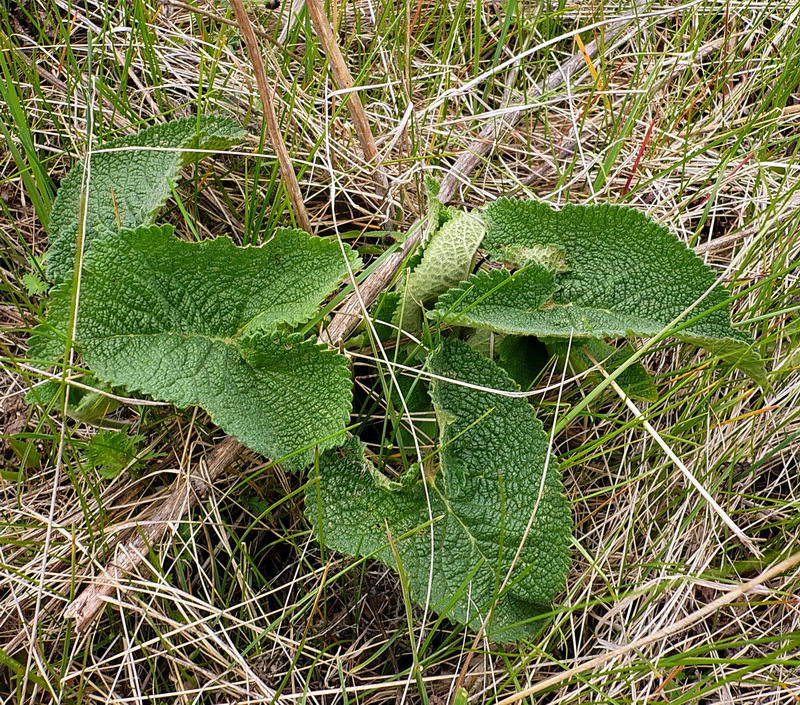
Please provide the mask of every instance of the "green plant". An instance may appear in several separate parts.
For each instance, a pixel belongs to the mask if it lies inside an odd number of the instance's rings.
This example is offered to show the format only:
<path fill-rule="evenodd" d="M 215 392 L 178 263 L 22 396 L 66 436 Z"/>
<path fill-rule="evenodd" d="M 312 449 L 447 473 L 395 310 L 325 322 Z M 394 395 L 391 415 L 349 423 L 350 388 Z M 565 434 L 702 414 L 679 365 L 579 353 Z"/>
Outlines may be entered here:
<path fill-rule="evenodd" d="M 75 346 L 92 374 L 103 382 L 180 406 L 201 406 L 222 427 L 254 450 L 298 470 L 313 464 L 306 490 L 306 515 L 323 544 L 347 554 L 377 558 L 401 572 L 413 600 L 503 642 L 533 636 L 564 583 L 569 563 L 570 515 L 546 434 L 524 392 L 552 356 L 579 372 L 595 372 L 600 364 L 632 397 L 651 399 L 655 388 L 630 344 L 618 348 L 605 340 L 673 335 L 707 349 L 763 384 L 766 374 L 751 341 L 729 322 L 729 295 L 708 267 L 672 234 L 635 210 L 613 206 L 567 206 L 559 212 L 542 203 L 500 199 L 481 211 L 464 212 L 439 206 L 433 192 L 427 245 L 377 307 L 386 323 L 377 333 L 398 339 L 398 350 L 425 367 L 414 384 L 431 387 L 414 402 L 435 412 L 440 434 L 433 450 L 396 476 L 386 473 L 361 440 L 345 438 L 353 400 L 347 357 L 303 337 L 323 317 L 319 306 L 361 262 L 347 245 L 294 230 L 275 230 L 262 246 L 238 247 L 226 238 L 197 242 L 179 240 L 170 226 L 152 224 L 190 150 L 208 150 L 231 144 L 243 136 L 235 125 L 221 118 L 180 121 L 152 128 L 99 152 L 65 179 L 51 214 L 48 271 L 54 283 L 47 317 L 31 338 L 31 358 L 55 363 Z M 425 346 L 402 343 L 395 329 L 422 336 Z M 132 145 L 135 169 L 114 150 Z M 490 258 L 474 273 L 479 248 Z M 409 446 L 408 434 L 397 434 L 398 445 Z"/>
<path fill-rule="evenodd" d="M 139 447 L 144 438 L 140 435 L 130 436 L 125 431 L 102 430 L 94 435 L 89 441 L 86 447 L 85 453 L 89 466 L 97 470 L 100 475 L 107 479 L 113 479 L 126 469 L 133 470 L 137 469 L 141 463 L 138 457 L 140 452 Z"/>

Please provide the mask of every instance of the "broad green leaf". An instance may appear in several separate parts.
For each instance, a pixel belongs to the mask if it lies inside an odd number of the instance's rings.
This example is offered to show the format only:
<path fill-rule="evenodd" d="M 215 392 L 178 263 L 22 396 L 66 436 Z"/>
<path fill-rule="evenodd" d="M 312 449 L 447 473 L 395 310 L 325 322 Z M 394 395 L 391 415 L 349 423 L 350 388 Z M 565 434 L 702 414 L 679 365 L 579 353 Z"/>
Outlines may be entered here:
<path fill-rule="evenodd" d="M 85 247 L 86 252 L 97 236 L 123 228 L 133 228 L 152 223 L 155 215 L 169 197 L 172 183 L 177 180 L 182 168 L 204 156 L 203 152 L 186 150 L 218 150 L 227 148 L 243 139 L 246 133 L 231 119 L 216 116 L 203 118 L 191 117 L 158 125 L 108 143 L 97 149 L 118 149 L 122 151 L 100 152 L 91 155 L 89 176 Z M 61 183 L 51 214 L 49 228 L 51 246 L 47 258 L 48 275 L 56 284 L 66 278 L 74 265 L 76 240 L 85 158 L 73 167 Z"/>
<path fill-rule="evenodd" d="M 89 368 L 102 379 L 183 407 L 195 405 L 205 408 L 219 426 L 255 450 L 275 459 L 313 444 L 330 447 L 349 419 L 352 386 L 345 357 L 287 333 L 289 326 L 307 321 L 348 272 L 338 244 L 295 230 L 280 230 L 261 247 L 236 247 L 227 237 L 193 244 L 177 239 L 168 225 L 120 231 L 114 238 L 100 238 L 85 258 L 76 341 Z M 69 299 L 66 283 L 56 291 L 52 319 L 62 321 Z M 295 467 L 313 456 L 309 450 L 290 463 Z M 353 267 L 359 260 L 351 253 Z M 40 327 L 39 336 L 49 331 Z"/>
<path fill-rule="evenodd" d="M 479 325 L 510 333 L 541 336 L 607 338 L 658 335 L 675 319 L 691 308 L 683 320 L 693 322 L 675 333 L 680 338 L 709 349 L 762 383 L 766 380 L 762 362 L 752 350 L 749 337 L 731 326 L 726 288 L 715 285 L 716 274 L 670 232 L 637 210 L 611 205 L 589 206 L 568 205 L 558 211 L 539 201 L 520 201 L 503 198 L 490 205 L 485 214 L 488 226 L 483 245 L 493 258 L 530 268 L 533 262 L 553 273 L 555 290 L 551 299 L 535 307 L 536 294 L 514 289 L 515 297 L 500 292 L 483 300 L 459 319 L 461 309 L 448 314 L 444 319 L 464 325 Z M 481 290 L 465 297 L 471 300 L 485 291 Z M 453 302 L 454 294 L 448 292 L 445 303 Z M 441 299 L 437 310 L 445 308 Z"/>
<path fill-rule="evenodd" d="M 485 224 L 479 214 L 471 212 L 459 212 L 446 218 L 441 226 L 433 232 L 423 252 L 421 260 L 409 275 L 398 284 L 403 297 L 397 306 L 398 316 L 396 321 L 404 330 L 417 331 L 421 328 L 421 306 L 466 278 L 473 266 L 473 259 L 485 232 Z"/>
<path fill-rule="evenodd" d="M 557 339 L 546 339 L 547 349 L 557 357 L 563 367 L 565 360 L 569 357 L 569 367 L 576 375 L 594 367 L 593 359 L 602 364 L 607 373 L 611 374 L 634 354 L 634 348 L 628 343 L 618 349 L 601 340 L 593 339 L 575 339 L 571 342 Z M 658 391 L 652 378 L 639 361 L 628 366 L 615 380 L 620 387 L 630 398 L 646 401 L 654 401 L 658 399 Z M 588 379 L 595 384 L 603 380 L 603 374 L 597 371 L 588 375 Z"/>
<path fill-rule="evenodd" d="M 534 333 L 526 330 L 543 312 L 543 307 L 550 305 L 555 291 L 554 274 L 537 263 L 530 262 L 522 269 L 513 272 L 503 269 L 480 271 L 459 285 L 440 296 L 430 316 L 450 324 L 479 328 L 485 328 L 500 332 L 523 335 Z"/>
<path fill-rule="evenodd" d="M 321 456 L 317 481 L 312 479 L 306 490 L 306 513 L 323 544 L 349 555 L 374 557 L 397 569 L 396 555 L 408 580 L 412 599 L 424 605 L 430 584 L 430 605 L 437 613 L 477 629 L 491 613 L 486 632 L 496 641 L 507 642 L 535 635 L 542 623 L 534 618 L 549 610 L 553 599 L 563 588 L 569 561 L 570 517 L 555 458 L 548 458 L 548 439 L 530 405 L 522 398 L 511 398 L 434 379 L 430 389 L 442 433 L 439 471 L 426 468 L 424 482 L 416 466 L 396 480 L 387 479 L 365 457 L 363 444 L 357 439 Z M 430 359 L 430 370 L 438 375 L 496 389 L 515 390 L 519 388 L 497 365 L 459 341 L 447 341 Z"/>
<path fill-rule="evenodd" d="M 558 290 L 554 298 L 555 306 L 538 314 L 563 336 L 593 334 L 597 336 L 653 335 L 689 307 L 715 283 L 716 276 L 702 261 L 671 233 L 637 210 L 612 205 L 586 206 L 568 205 L 557 211 L 538 201 L 517 201 L 503 198 L 490 205 L 485 214 L 489 225 L 484 245 L 491 255 L 502 260 L 506 249 L 555 247 L 563 249 L 565 270 L 556 275 Z M 729 293 L 717 286 L 690 315 L 707 312 L 706 316 L 683 332 L 688 335 L 746 341 L 746 337 L 731 327 L 728 313 L 724 305 Z M 722 308 L 710 311 L 718 303 Z"/>

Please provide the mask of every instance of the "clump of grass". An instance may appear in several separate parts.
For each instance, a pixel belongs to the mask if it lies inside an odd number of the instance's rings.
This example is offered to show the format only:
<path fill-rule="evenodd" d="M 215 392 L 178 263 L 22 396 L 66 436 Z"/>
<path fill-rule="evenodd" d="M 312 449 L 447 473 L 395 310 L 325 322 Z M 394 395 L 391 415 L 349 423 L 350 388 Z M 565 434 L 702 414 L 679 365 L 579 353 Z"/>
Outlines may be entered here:
<path fill-rule="evenodd" d="M 82 585 L 113 559 L 114 548 L 162 500 L 172 478 L 198 469 L 219 432 L 201 414 L 160 407 L 121 407 L 110 420 L 145 439 L 147 460 L 139 471 L 103 481 L 87 460 L 86 446 L 96 429 L 51 410 L 28 407 L 24 394 L 42 381 L 27 360 L 27 332 L 43 315 L 38 283 L 54 186 L 86 146 L 167 116 L 213 112 L 230 113 L 250 129 L 248 148 L 198 164 L 178 189 L 164 217 L 195 238 L 226 234 L 249 244 L 292 217 L 271 148 L 261 131 L 260 107 L 245 52 L 227 4 L 132 2 L 66 6 L 54 0 L 16 0 L 0 9 L 0 235 L 3 253 L 0 274 L 0 525 L 0 697 L 7 703 L 228 702 L 447 702 L 460 681 L 474 703 L 490 703 L 543 678 L 671 624 L 791 550 L 800 536 L 798 329 L 798 117 L 800 10 L 793 6 L 701 2 L 681 9 L 642 5 L 641 29 L 612 51 L 603 50 L 565 91 L 533 99 L 523 118 L 460 189 L 456 200 L 472 206 L 501 194 L 535 196 L 552 202 L 609 200 L 641 207 L 680 233 L 737 290 L 737 319 L 752 332 L 770 363 L 772 387 L 763 393 L 683 346 L 664 344 L 645 358 L 661 394 L 646 412 L 655 429 L 760 549 L 756 559 L 735 540 L 631 414 L 613 395 L 591 404 L 555 439 L 576 524 L 575 560 L 567 591 L 538 642 L 513 650 L 482 642 L 444 622 L 408 617 L 398 580 L 370 561 L 353 562 L 320 550 L 301 514 L 302 479 L 248 454 L 168 536 L 110 601 L 101 621 L 81 635 L 60 614 Z M 437 176 L 484 126 L 578 49 L 573 38 L 531 51 L 567 32 L 631 11 L 626 2 L 594 5 L 414 2 L 382 5 L 349 0 L 329 7 L 361 93 L 386 168 L 398 232 L 420 216 L 424 174 Z M 623 657 L 606 670 L 581 675 L 545 696 L 552 703 L 790 703 L 800 698 L 797 571 L 677 634 Z M 274 11 L 252 5 L 268 71 L 277 88 L 277 113 L 315 229 L 340 234 L 374 257 L 393 241 L 384 228 L 385 209 L 342 102 L 325 76 L 321 50 L 303 12 L 291 23 L 286 3 Z M 376 443 L 391 431 L 400 401 L 378 392 L 385 367 L 359 360 L 356 383 L 365 392 L 359 419 L 377 418 Z M 579 385 L 565 384 L 541 403 L 545 425 L 556 423 L 586 395 Z M 563 371 L 553 369 L 545 380 L 558 383 Z M 495 67 L 526 54 L 508 70 Z M 581 33 L 586 44 L 602 29 Z"/>

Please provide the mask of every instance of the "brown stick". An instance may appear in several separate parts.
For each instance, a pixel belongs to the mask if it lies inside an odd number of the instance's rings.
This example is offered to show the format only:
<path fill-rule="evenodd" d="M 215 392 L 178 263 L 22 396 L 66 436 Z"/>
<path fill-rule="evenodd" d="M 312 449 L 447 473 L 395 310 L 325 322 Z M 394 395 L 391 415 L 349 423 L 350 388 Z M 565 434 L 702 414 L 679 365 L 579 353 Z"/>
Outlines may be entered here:
<path fill-rule="evenodd" d="M 331 67 L 335 83 L 340 90 L 352 91 L 344 97 L 366 161 L 374 166 L 373 178 L 380 196 L 385 196 L 388 191 L 388 181 L 386 176 L 378 167 L 378 150 L 370 128 L 368 119 L 358 92 L 352 90 L 355 84 L 352 76 L 346 64 L 340 47 L 325 13 L 322 0 L 306 0 L 306 6 L 315 31 L 320 38 Z"/>
<path fill-rule="evenodd" d="M 295 215 L 301 228 L 311 233 L 311 224 L 304 203 L 297 179 L 285 144 L 281 135 L 272 99 L 272 92 L 267 83 L 265 71 L 254 30 L 243 4 L 242 0 L 230 0 L 233 9 L 252 64 L 262 105 L 268 135 L 277 156 L 282 177 L 294 209 Z"/>
<path fill-rule="evenodd" d="M 758 230 L 758 226 L 748 226 L 737 232 L 720 237 L 697 245 L 693 248 L 696 253 L 700 254 L 714 252 L 724 249 L 753 234 Z"/>
<path fill-rule="evenodd" d="M 76 630 L 81 631 L 86 629 L 105 604 L 105 598 L 111 595 L 118 586 L 120 578 L 133 571 L 146 560 L 147 552 L 163 538 L 171 524 L 178 521 L 192 508 L 206 496 L 215 479 L 242 453 L 244 447 L 237 439 L 227 437 L 215 447 L 203 463 L 205 472 L 186 475 L 176 480 L 167 498 L 152 514 L 136 536 L 116 547 L 115 557 L 105 569 L 65 610 L 64 617 L 76 619 Z"/>
<path fill-rule="evenodd" d="M 327 327 L 320 336 L 320 341 L 334 346 L 338 341 L 345 340 L 358 324 L 362 317 L 364 307 L 368 307 L 388 285 L 403 262 L 416 245 L 421 234 L 421 227 L 420 232 L 409 236 L 404 243 L 400 251 L 393 254 L 360 285 L 358 291 L 352 294 L 343 302 Z"/>
<path fill-rule="evenodd" d="M 788 571 L 800 564 L 800 551 L 764 571 L 755 578 L 728 591 L 715 600 L 676 622 L 616 649 L 596 657 L 580 665 L 559 674 L 547 678 L 500 701 L 497 705 L 512 705 L 527 697 L 560 684 L 581 673 L 597 669 L 612 660 L 682 631 L 726 605 L 732 603 L 767 581 Z"/>
<path fill-rule="evenodd" d="M 221 24 L 238 28 L 237 22 L 209 11 L 178 0 L 164 0 L 164 5 L 168 7 L 173 7 L 187 11 L 209 19 Z M 276 45 L 277 44 L 270 33 L 258 27 L 253 28 L 255 34 Z"/>

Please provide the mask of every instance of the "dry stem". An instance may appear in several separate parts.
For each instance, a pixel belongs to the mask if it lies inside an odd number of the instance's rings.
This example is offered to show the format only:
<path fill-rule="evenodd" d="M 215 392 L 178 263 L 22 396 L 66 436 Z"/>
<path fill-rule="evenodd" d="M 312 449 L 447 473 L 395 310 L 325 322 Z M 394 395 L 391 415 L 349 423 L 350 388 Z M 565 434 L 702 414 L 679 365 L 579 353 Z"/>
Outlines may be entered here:
<path fill-rule="evenodd" d="M 357 91 L 352 90 L 355 84 L 327 17 L 321 0 L 306 0 L 306 6 L 315 30 L 321 40 L 331 66 L 336 85 L 340 90 L 349 91 L 345 97 L 350 115 L 356 130 L 366 161 L 375 167 L 373 175 L 379 195 L 384 197 L 388 191 L 388 181 L 386 176 L 378 167 L 378 150 L 364 108 Z"/>
<path fill-rule="evenodd" d="M 231 437 L 227 437 L 214 448 L 203 463 L 205 472 L 201 474 L 187 474 L 175 482 L 167 498 L 139 529 L 139 533 L 133 538 L 117 547 L 115 557 L 105 569 L 65 610 L 64 617 L 76 619 L 76 629 L 81 632 L 88 627 L 105 603 L 105 598 L 111 595 L 118 586 L 120 578 L 134 570 L 146 560 L 147 553 L 154 544 L 161 540 L 172 523 L 180 521 L 184 514 L 204 498 L 213 482 L 244 450 L 244 446 L 237 440 Z"/>
<path fill-rule="evenodd" d="M 291 200 L 296 217 L 301 228 L 310 233 L 311 224 L 288 152 L 282 137 L 273 104 L 271 91 L 267 83 L 264 66 L 252 24 L 241 0 L 231 0 L 238 24 L 252 63 L 266 123 L 268 135 L 277 155 L 282 178 Z"/>

